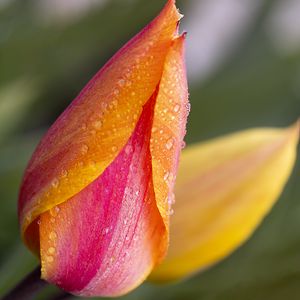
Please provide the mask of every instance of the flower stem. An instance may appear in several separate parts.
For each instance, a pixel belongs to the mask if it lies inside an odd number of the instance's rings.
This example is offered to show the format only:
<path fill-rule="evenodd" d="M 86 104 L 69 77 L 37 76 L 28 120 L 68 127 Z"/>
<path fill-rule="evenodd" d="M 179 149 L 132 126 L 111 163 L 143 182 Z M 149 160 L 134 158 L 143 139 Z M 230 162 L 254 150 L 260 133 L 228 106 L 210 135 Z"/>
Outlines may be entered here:
<path fill-rule="evenodd" d="M 41 279 L 40 276 L 41 278 L 40 266 L 39 266 L 35 269 L 29 274 L 18 284 L 7 294 L 0 300 L 29 300 L 33 298 L 39 291 L 47 285 L 47 282 Z"/>

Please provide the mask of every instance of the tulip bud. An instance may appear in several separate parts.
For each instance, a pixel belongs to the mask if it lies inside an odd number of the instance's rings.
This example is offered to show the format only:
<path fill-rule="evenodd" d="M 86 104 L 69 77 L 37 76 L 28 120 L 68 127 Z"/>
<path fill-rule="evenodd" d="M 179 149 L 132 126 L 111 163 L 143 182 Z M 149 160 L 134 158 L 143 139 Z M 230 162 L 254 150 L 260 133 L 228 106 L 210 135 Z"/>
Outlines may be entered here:
<path fill-rule="evenodd" d="M 184 35 L 178 36 L 177 27 L 181 16 L 176 9 L 174 0 L 169 0 L 160 14 L 106 63 L 51 127 L 38 146 L 25 172 L 19 199 L 19 217 L 22 236 L 25 243 L 41 260 L 42 278 L 76 295 L 93 296 L 116 296 L 126 293 L 141 283 L 165 255 L 168 246 L 170 205 L 168 200 L 172 193 L 187 116 L 187 87 L 184 60 Z"/>
<path fill-rule="evenodd" d="M 175 213 L 171 220 L 170 233 L 170 245 L 168 255 L 162 264 L 151 274 L 151 279 L 155 281 L 166 281 L 179 279 L 208 268 L 228 255 L 244 242 L 250 236 L 270 210 L 280 195 L 291 173 L 295 162 L 297 146 L 299 138 L 299 123 L 287 129 L 259 129 L 249 130 L 216 139 L 189 147 L 182 154 L 175 190 L 176 199 Z"/>

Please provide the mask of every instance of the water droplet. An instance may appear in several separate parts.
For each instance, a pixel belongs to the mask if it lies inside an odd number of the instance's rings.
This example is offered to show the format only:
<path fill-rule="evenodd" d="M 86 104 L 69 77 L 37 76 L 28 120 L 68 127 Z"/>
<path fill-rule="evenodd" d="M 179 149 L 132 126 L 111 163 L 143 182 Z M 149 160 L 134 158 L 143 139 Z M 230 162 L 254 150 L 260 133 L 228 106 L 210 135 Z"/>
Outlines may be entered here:
<path fill-rule="evenodd" d="M 115 94 L 113 95 L 118 95 L 119 94 L 119 90 L 117 89 L 115 89 L 113 93 Z"/>
<path fill-rule="evenodd" d="M 173 193 L 168 197 L 168 201 L 169 205 L 171 205 L 175 204 L 175 196 Z"/>
<path fill-rule="evenodd" d="M 134 96 L 137 94 L 133 91 L 132 93 L 131 91 L 131 95 Z"/>
<path fill-rule="evenodd" d="M 106 102 L 102 102 L 101 105 L 102 109 L 105 110 L 107 109 L 107 103 Z"/>
<path fill-rule="evenodd" d="M 109 227 L 106 227 L 104 231 L 104 234 L 108 234 L 109 230 L 110 231 Z"/>
<path fill-rule="evenodd" d="M 171 208 L 169 211 L 169 216 L 170 216 L 174 214 L 174 210 Z"/>
<path fill-rule="evenodd" d="M 52 181 L 51 185 L 53 186 L 51 187 L 57 188 L 59 184 L 59 180 L 56 178 L 55 177 Z"/>
<path fill-rule="evenodd" d="M 187 112 L 190 113 L 191 108 L 191 104 L 188 102 L 186 105 Z"/>
<path fill-rule="evenodd" d="M 48 250 L 49 255 L 50 254 L 54 254 L 56 250 L 55 247 L 49 247 Z"/>
<path fill-rule="evenodd" d="M 159 133 L 162 134 L 163 134 L 163 130 L 160 130 Z"/>
<path fill-rule="evenodd" d="M 174 111 L 175 113 L 179 112 L 180 109 L 180 105 L 178 104 L 177 103 L 174 107 Z"/>
<path fill-rule="evenodd" d="M 165 146 L 167 150 L 171 150 L 173 146 L 174 142 L 172 138 L 170 138 L 167 142 Z"/>
<path fill-rule="evenodd" d="M 66 177 L 68 176 L 68 171 L 64 169 L 63 169 L 61 173 L 61 177 L 65 178 Z"/>
<path fill-rule="evenodd" d="M 116 146 L 112 146 L 112 151 L 115 152 L 117 151 L 117 147 Z"/>
<path fill-rule="evenodd" d="M 154 126 L 151 131 L 153 132 L 151 133 L 155 133 L 157 130 L 156 126 L 155 128 Z"/>
<path fill-rule="evenodd" d="M 41 220 L 39 219 L 38 218 L 37 224 L 40 225 L 41 224 Z"/>
<path fill-rule="evenodd" d="M 54 258 L 51 256 L 46 256 L 47 263 L 48 261 L 50 263 L 54 261 Z"/>
<path fill-rule="evenodd" d="M 139 195 L 139 191 L 136 191 L 135 194 L 137 197 Z"/>
<path fill-rule="evenodd" d="M 51 241 L 52 239 L 52 241 L 56 239 L 57 238 L 57 234 L 53 231 L 51 233 L 50 231 L 49 237 Z"/>
<path fill-rule="evenodd" d="M 98 120 L 93 123 L 93 127 L 98 130 L 102 127 L 102 121 L 100 120 Z"/>
<path fill-rule="evenodd" d="M 164 175 L 164 181 L 167 181 L 169 177 L 169 172 L 166 172 Z"/>
<path fill-rule="evenodd" d="M 182 141 L 181 145 L 181 149 L 184 149 L 186 146 L 186 142 L 184 141 Z"/>
<path fill-rule="evenodd" d="M 88 152 L 89 148 L 85 143 L 83 146 L 82 144 L 81 150 L 82 154 L 86 154 Z"/>
<path fill-rule="evenodd" d="M 120 79 L 118 82 L 118 83 L 120 87 L 124 86 L 126 82 L 125 81 L 124 79 Z"/>

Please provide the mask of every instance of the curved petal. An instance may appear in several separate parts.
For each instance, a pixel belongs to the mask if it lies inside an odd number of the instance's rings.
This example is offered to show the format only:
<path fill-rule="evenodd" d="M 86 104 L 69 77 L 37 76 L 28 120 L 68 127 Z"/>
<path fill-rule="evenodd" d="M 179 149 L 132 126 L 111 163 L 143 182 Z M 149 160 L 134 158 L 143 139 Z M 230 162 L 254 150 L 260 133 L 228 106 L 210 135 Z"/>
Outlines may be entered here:
<path fill-rule="evenodd" d="M 173 192 L 176 175 L 178 167 L 178 162 L 183 143 L 183 139 L 186 132 L 186 124 L 189 111 L 188 92 L 184 54 L 185 33 L 175 39 L 170 50 L 167 55 L 156 101 L 151 138 L 151 150 L 153 173 L 154 190 L 158 208 L 166 225 L 167 230 L 169 227 L 169 216 L 172 214 Z"/>
<path fill-rule="evenodd" d="M 67 201 L 42 214 L 39 221 L 41 250 L 42 272 L 42 277 L 66 290 L 75 294 L 87 296 L 116 296 L 127 292 L 135 287 L 145 279 L 166 248 L 166 230 L 155 201 L 152 179 L 151 157 L 149 147 L 155 97 L 144 107 L 142 115 L 134 132 L 125 147 L 111 165 L 105 170 L 103 174 L 76 195 Z"/>
<path fill-rule="evenodd" d="M 299 122 L 296 126 L 286 129 L 260 129 L 250 130 L 214 140 L 198 145 L 192 146 L 183 152 L 175 191 L 176 197 L 175 214 L 172 219 L 170 231 L 170 249 L 166 259 L 151 275 L 151 279 L 157 281 L 164 281 L 177 279 L 191 274 L 208 267 L 220 260 L 229 254 L 248 238 L 269 211 L 281 193 L 295 163 L 296 152 L 299 136 Z"/>
<path fill-rule="evenodd" d="M 29 247 L 37 253 L 38 249 L 37 229 L 36 218 L 42 213 L 74 196 L 102 174 L 105 169 L 117 156 L 129 139 L 136 125 L 144 105 L 154 92 L 161 78 L 165 59 L 177 30 L 177 24 L 180 16 L 174 4 L 175 0 L 169 0 L 159 16 L 120 50 L 94 77 L 48 131 L 36 150 L 26 170 L 19 197 L 19 214 L 22 236 Z"/>

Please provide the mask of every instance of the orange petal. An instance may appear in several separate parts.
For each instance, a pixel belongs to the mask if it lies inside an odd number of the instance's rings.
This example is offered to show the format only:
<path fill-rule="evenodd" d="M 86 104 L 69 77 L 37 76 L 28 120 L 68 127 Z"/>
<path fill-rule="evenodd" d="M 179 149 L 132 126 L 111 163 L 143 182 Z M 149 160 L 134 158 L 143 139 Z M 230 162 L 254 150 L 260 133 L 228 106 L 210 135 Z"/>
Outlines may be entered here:
<path fill-rule="evenodd" d="M 158 207 L 168 230 L 169 224 L 169 217 L 172 213 L 172 203 L 174 198 L 173 191 L 178 165 L 179 156 L 183 144 L 183 140 L 185 133 L 187 118 L 189 111 L 188 93 L 184 55 L 184 51 L 185 33 L 179 37 L 175 39 L 173 44 L 166 58 L 163 75 L 159 86 L 159 90 L 156 102 L 151 139 L 151 148 L 154 190 Z"/>
<path fill-rule="evenodd" d="M 161 78 L 165 59 L 177 30 L 177 24 L 180 17 L 173 0 L 170 0 L 156 19 L 123 47 L 93 78 L 53 125 L 42 140 L 35 152 L 26 170 L 19 197 L 19 216 L 22 235 L 26 243 L 33 251 L 38 252 L 38 232 L 36 222 L 33 222 L 40 214 L 65 201 L 76 194 L 97 178 L 116 157 L 127 142 L 137 123 L 143 106 L 154 92 Z M 31 224 L 31 228 L 27 227 Z"/>

